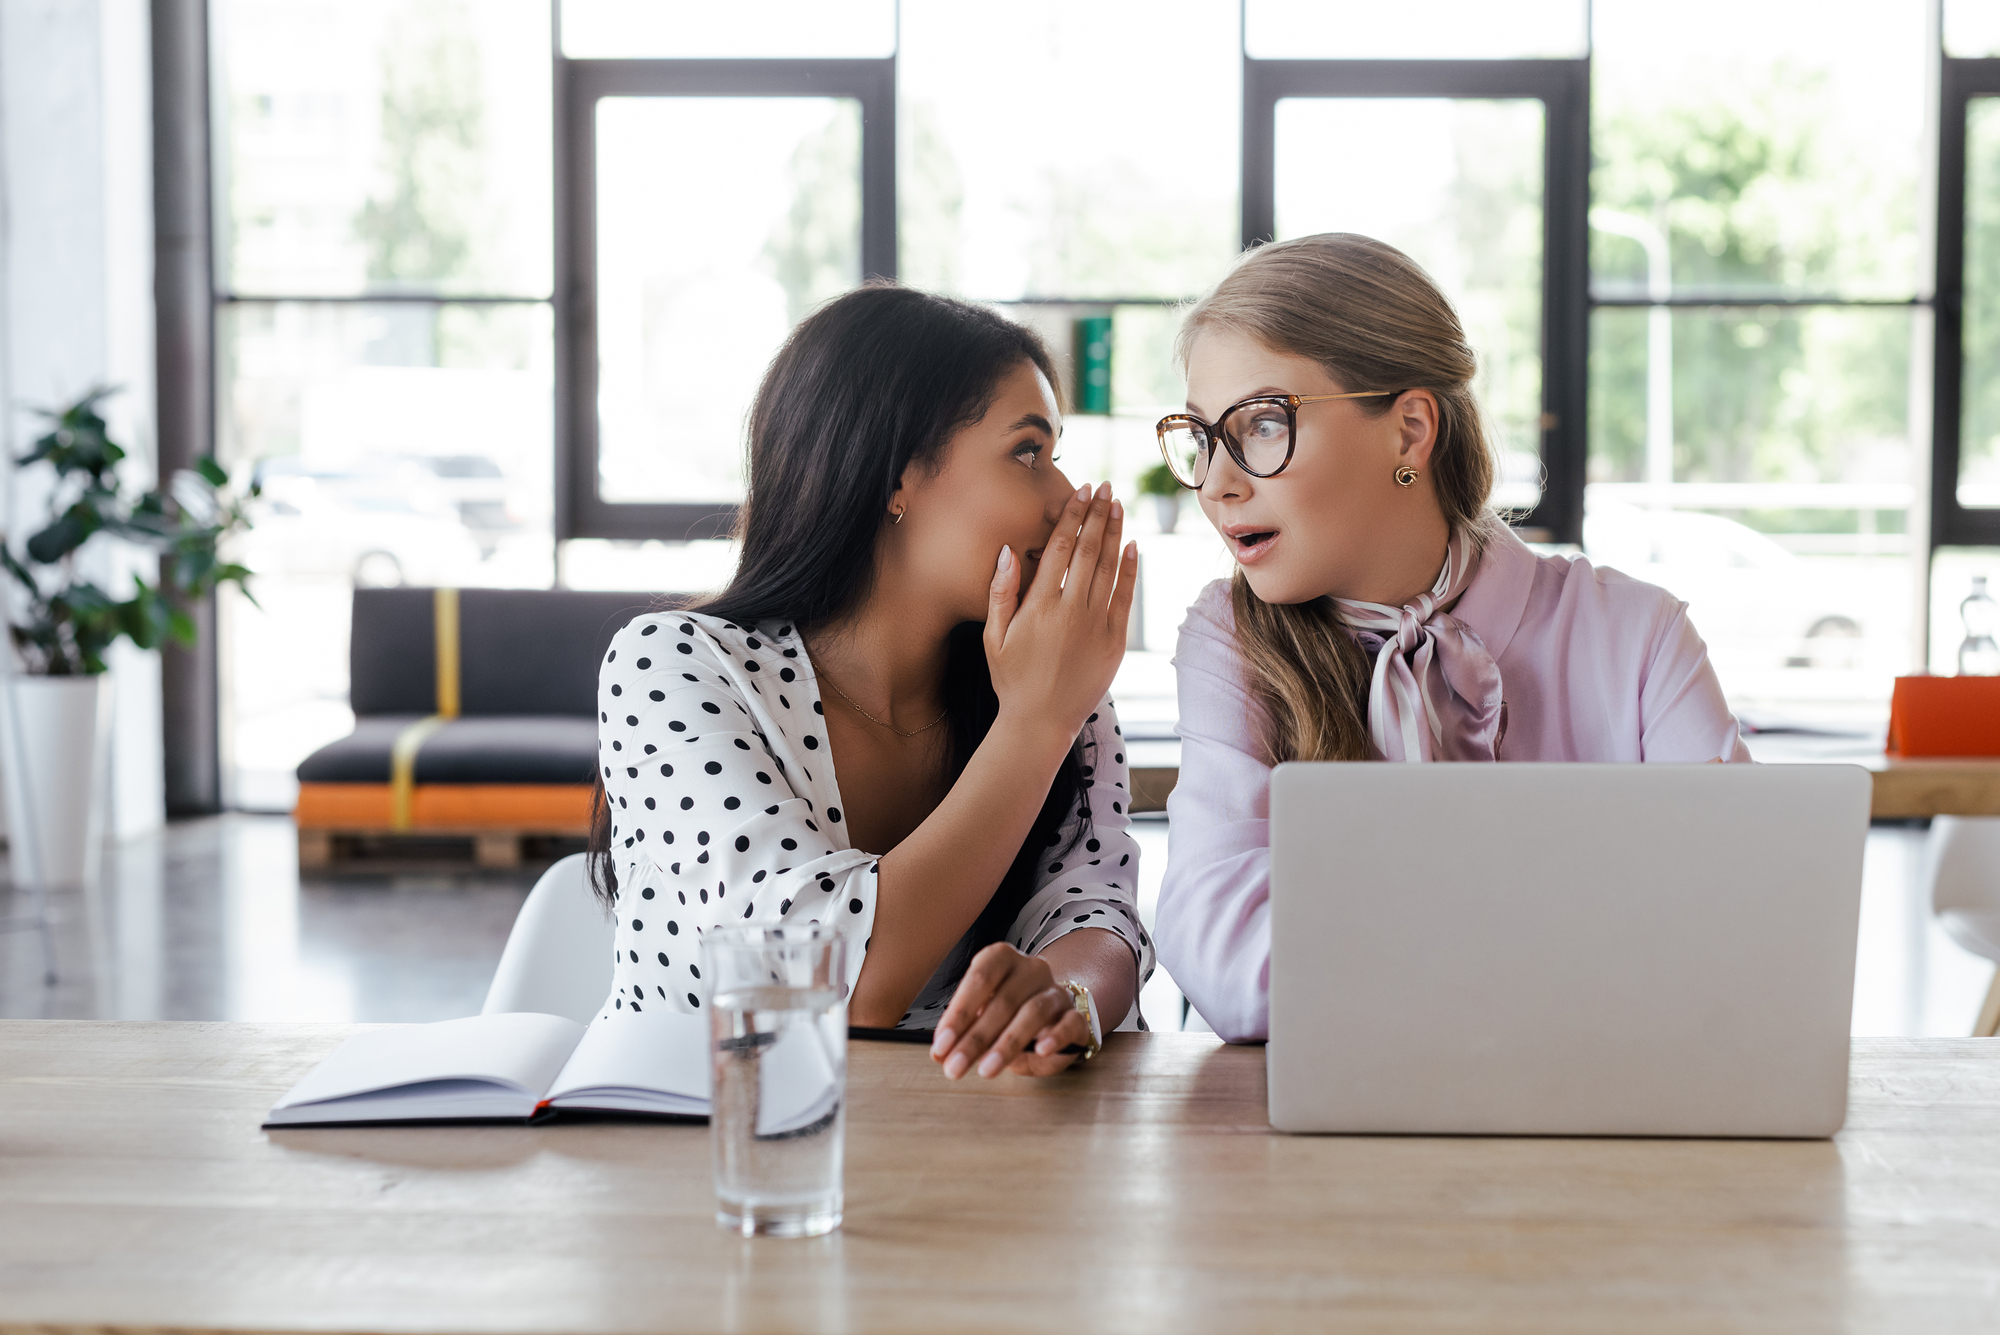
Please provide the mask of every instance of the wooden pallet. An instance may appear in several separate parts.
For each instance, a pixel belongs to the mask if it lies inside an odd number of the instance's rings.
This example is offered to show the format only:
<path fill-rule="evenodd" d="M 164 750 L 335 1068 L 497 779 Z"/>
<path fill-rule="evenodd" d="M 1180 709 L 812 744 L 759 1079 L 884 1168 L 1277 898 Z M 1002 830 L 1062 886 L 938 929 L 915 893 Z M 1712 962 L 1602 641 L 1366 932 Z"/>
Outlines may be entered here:
<path fill-rule="evenodd" d="M 549 844 L 577 844 L 587 837 L 587 831 L 568 826 L 520 828 L 456 827 L 397 830 L 386 827 L 306 828 L 298 829 L 298 864 L 301 871 L 332 870 L 367 870 L 384 865 L 421 861 L 428 864 L 470 863 L 481 869 L 514 869 L 537 860 Z"/>

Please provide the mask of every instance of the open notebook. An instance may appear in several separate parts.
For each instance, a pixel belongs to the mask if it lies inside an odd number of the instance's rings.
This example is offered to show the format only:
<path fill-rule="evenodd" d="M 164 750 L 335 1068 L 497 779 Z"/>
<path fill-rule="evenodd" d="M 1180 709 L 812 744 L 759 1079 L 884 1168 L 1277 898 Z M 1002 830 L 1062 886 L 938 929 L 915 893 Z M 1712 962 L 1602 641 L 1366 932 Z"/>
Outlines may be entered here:
<path fill-rule="evenodd" d="M 567 1112 L 616 1113 L 679 1118 L 705 1118 L 710 1109 L 710 1029 L 706 1017 L 669 1013 L 641 1016 L 623 1014 L 599 1019 L 586 1028 L 566 1018 L 537 1013 L 507 1013 L 369 1031 L 350 1038 L 309 1072 L 269 1111 L 264 1126 L 328 1125 L 377 1122 L 538 1121 Z M 756 1052 L 756 1135 L 777 1137 L 814 1124 L 838 1109 L 842 1088 L 840 1055 L 828 1052 L 812 1026 L 794 1026 L 772 1041 L 763 1035 L 730 1046 Z"/>
<path fill-rule="evenodd" d="M 368 1031 L 350 1038 L 315 1067 L 270 1110 L 265 1126 L 393 1121 L 529 1121 L 570 1110 L 705 1118 L 709 1109 L 708 1025 L 705 1018 L 668 1013 L 657 1017 L 620 1016 L 585 1026 L 563 1017 L 532 1013 L 506 1013 Z"/>

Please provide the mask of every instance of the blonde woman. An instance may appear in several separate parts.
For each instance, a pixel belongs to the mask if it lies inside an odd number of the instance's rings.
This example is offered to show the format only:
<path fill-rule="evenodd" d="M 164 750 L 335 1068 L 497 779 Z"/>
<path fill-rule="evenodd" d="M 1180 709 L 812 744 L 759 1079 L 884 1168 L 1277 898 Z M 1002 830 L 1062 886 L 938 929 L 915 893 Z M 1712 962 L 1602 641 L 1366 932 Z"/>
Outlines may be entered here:
<path fill-rule="evenodd" d="M 1181 627 L 1176 657 L 1183 759 L 1170 804 L 1170 849 L 1154 937 L 1159 958 L 1202 1016 L 1229 1041 L 1259 1041 L 1267 1034 L 1269 937 L 1268 771 L 1285 760 L 1694 762 L 1749 759 L 1699 637 L 1673 595 L 1577 557 L 1537 556 L 1488 510 L 1494 468 L 1471 387 L 1476 360 L 1452 306 L 1422 268 L 1394 248 L 1363 236 L 1325 233 L 1252 250 L 1188 315 L 1178 347 L 1188 377 L 1188 412 L 1160 422 L 1161 447 L 1237 560 L 1234 576 L 1205 588 Z M 1409 826 L 1381 837 L 1414 840 L 1449 812 L 1411 812 Z"/>

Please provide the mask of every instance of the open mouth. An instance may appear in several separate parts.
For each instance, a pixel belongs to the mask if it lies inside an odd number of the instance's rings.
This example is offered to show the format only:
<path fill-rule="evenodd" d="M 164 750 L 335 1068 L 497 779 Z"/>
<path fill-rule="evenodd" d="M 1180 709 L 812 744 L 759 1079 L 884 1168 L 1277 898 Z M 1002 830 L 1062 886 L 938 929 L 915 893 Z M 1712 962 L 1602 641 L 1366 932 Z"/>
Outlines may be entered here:
<path fill-rule="evenodd" d="M 1254 561 L 1270 550 L 1278 535 L 1277 530 L 1255 530 L 1229 534 L 1229 538 L 1238 561 Z"/>

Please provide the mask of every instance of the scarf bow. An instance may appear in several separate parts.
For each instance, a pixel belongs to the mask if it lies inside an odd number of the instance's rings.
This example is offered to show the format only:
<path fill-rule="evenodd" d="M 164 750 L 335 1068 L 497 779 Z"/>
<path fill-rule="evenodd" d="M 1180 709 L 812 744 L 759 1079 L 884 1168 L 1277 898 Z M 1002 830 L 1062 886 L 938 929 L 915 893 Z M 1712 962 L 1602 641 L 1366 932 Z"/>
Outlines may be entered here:
<path fill-rule="evenodd" d="M 1340 618 L 1374 661 L 1367 720 L 1371 740 L 1385 761 L 1495 761 L 1502 730 L 1502 684 L 1498 666 L 1477 633 L 1444 610 L 1455 605 L 1478 568 L 1480 552 L 1463 531 L 1452 533 L 1444 564 L 1432 589 L 1399 608 L 1360 600 L 1334 599 Z"/>

